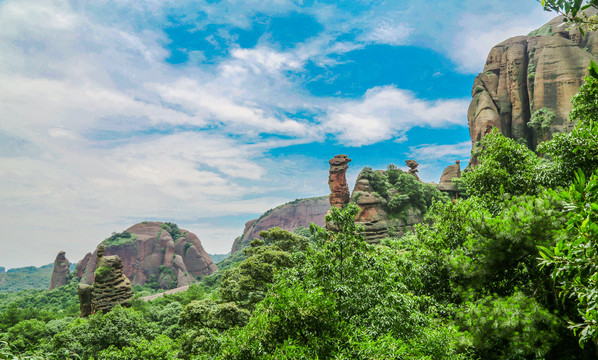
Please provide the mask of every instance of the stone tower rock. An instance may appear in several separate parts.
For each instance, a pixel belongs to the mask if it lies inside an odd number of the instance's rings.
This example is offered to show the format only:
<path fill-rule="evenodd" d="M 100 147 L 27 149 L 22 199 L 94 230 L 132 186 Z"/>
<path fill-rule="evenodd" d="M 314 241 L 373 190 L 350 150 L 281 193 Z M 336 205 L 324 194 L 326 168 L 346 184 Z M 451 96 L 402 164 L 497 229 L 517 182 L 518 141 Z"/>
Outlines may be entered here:
<path fill-rule="evenodd" d="M 444 170 L 441 176 L 440 180 L 440 184 L 438 185 L 438 189 L 442 191 L 457 191 L 457 186 L 452 180 L 455 178 L 461 178 L 461 171 L 460 162 L 458 159 L 455 164 L 447 166 Z"/>
<path fill-rule="evenodd" d="M 417 174 L 418 171 L 417 168 L 419 165 L 415 160 L 405 160 L 406 164 L 409 168 L 408 173 L 409 174 L 413 176 L 418 180 L 421 181 L 418 175 Z"/>
<path fill-rule="evenodd" d="M 57 255 L 54 264 L 51 279 L 50 290 L 67 284 L 68 276 L 70 272 L 69 267 L 69 263 L 68 259 L 66 259 L 64 251 L 60 251 Z"/>
<path fill-rule="evenodd" d="M 346 179 L 346 172 L 348 168 L 348 163 L 352 160 L 346 155 L 335 155 L 329 162 L 330 166 L 328 183 L 331 193 L 329 197 L 330 203 L 332 207 L 340 208 L 349 203 L 350 197 L 350 191 Z"/>
<path fill-rule="evenodd" d="M 133 295 L 132 285 L 128 278 L 123 273 L 123 264 L 121 258 L 115 255 L 104 256 L 104 245 L 99 245 L 97 251 L 97 261 L 95 271 L 95 280 L 92 286 L 85 284 L 80 284 L 79 289 L 80 305 L 83 317 L 99 311 L 104 312 L 110 311 L 116 305 L 128 306 L 129 302 Z"/>

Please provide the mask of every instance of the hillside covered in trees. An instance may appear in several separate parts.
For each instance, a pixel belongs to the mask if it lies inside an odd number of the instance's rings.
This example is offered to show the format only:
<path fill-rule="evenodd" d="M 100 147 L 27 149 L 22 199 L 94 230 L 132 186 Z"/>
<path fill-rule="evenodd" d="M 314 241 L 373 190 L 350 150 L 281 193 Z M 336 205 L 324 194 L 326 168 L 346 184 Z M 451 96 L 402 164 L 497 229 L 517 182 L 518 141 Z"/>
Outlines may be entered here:
<path fill-rule="evenodd" d="M 158 283 L 134 285 L 135 295 L 128 308 L 118 307 L 81 318 L 76 290 L 80 278 L 72 277 L 67 285 L 51 290 L 28 290 L 0 294 L 0 359 L 419 359 L 597 359 L 598 350 L 598 67 L 593 62 L 584 83 L 572 100 L 571 132 L 557 132 L 532 150 L 524 143 L 491 129 L 475 146 L 477 166 L 470 168 L 457 183 L 462 196 L 452 200 L 418 183 L 392 166 L 385 172 L 364 172 L 379 197 L 385 199 L 388 213 L 398 218 L 406 216 L 406 200 L 425 216 L 424 221 L 400 236 L 390 234 L 375 245 L 366 242 L 363 227 L 354 221 L 360 210 L 355 203 L 360 194 L 345 206 L 333 207 L 327 216 L 328 229 L 313 225 L 293 233 L 274 227 L 259 233 L 261 239 L 256 239 L 217 264 L 219 270 L 190 285 L 186 291 L 143 302 L 142 297 L 157 292 Z M 541 3 L 571 16 L 570 20 L 595 26 L 598 20 L 577 15 L 582 2 L 546 0 Z M 407 187 L 415 191 L 399 193 Z"/>
<path fill-rule="evenodd" d="M 467 190 L 467 199 L 434 203 L 428 211 L 427 221 L 400 238 L 387 238 L 379 245 L 368 245 L 353 219 L 359 209 L 354 205 L 332 210 L 327 219 L 339 229 L 336 233 L 312 225 L 308 237 L 273 228 L 260 234 L 264 240 L 254 240 L 248 247 L 219 264 L 220 271 L 191 286 L 188 292 L 163 297 L 151 302 L 134 301 L 132 308 L 116 308 L 108 313 L 77 319 L 75 282 L 49 292 L 39 291 L 1 295 L 0 302 L 1 357 L 25 355 L 41 358 L 126 359 L 325 359 L 344 358 L 367 359 L 595 359 L 598 339 L 596 282 L 598 271 L 595 260 L 598 235 L 598 73 L 592 70 L 574 100 L 571 118 L 578 121 L 572 133 L 555 134 L 553 139 L 540 145 L 543 159 L 523 145 L 494 131 L 481 140 L 480 165 L 463 175 L 461 186 Z M 138 297 L 145 289 L 137 286 Z"/>

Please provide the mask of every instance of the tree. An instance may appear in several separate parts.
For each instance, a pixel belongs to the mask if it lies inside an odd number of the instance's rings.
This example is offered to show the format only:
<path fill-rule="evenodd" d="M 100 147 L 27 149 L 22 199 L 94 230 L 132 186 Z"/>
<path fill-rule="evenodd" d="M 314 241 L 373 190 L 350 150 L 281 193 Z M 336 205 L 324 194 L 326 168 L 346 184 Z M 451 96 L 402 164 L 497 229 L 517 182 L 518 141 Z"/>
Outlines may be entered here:
<path fill-rule="evenodd" d="M 595 30 L 598 23 L 598 18 L 596 15 L 588 16 L 584 11 L 588 9 L 598 9 L 598 0 L 541 0 L 542 5 L 546 11 L 553 11 L 565 17 L 564 21 L 580 25 L 580 30 L 583 35 L 584 29 L 583 31 L 584 26 L 587 30 L 591 31 Z"/>
<path fill-rule="evenodd" d="M 494 129 L 481 140 L 481 152 L 479 156 L 480 164 L 473 171 L 465 172 L 462 177 L 467 187 L 468 196 L 491 196 L 495 197 L 504 192 L 512 195 L 537 194 L 540 190 L 539 185 L 541 185 L 537 176 L 537 170 L 540 165 L 540 160 L 536 154 L 523 145 L 501 134 L 498 129 Z"/>
<path fill-rule="evenodd" d="M 562 199 L 567 202 L 568 216 L 567 227 L 561 229 L 558 242 L 552 247 L 540 247 L 543 265 L 552 268 L 552 276 L 562 290 L 561 296 L 575 298 L 582 321 L 571 325 L 571 327 L 579 336 L 581 346 L 588 340 L 598 345 L 598 217 L 598 170 L 587 180 L 582 172 L 578 172 L 576 179 L 569 189 L 561 194 Z"/>

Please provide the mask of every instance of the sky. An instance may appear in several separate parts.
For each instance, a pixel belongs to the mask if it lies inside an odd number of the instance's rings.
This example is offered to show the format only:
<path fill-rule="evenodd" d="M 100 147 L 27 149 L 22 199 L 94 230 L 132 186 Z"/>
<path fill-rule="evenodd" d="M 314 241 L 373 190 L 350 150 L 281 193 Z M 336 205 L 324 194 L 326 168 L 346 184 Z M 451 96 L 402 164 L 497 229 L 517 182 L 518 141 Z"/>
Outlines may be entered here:
<path fill-rule="evenodd" d="M 140 221 L 170 221 L 198 235 L 209 254 L 227 253 L 246 223 L 267 210 L 297 198 L 327 195 L 328 160 L 338 153 L 352 158 L 347 176 L 351 188 L 361 168 L 385 169 L 390 162 L 404 168 L 406 158 L 419 161 L 419 177 L 428 182 L 438 182 L 443 169 L 457 160 L 467 162 L 471 148 L 466 116 L 475 75 L 482 71 L 489 49 L 509 37 L 526 34 L 554 17 L 534 1 L 470 0 L 332 1 L 286 0 L 204 1 L 165 0 L 125 1 L 0 0 L 0 230 L 0 265 L 5 268 L 49 264 L 62 249 L 72 263 L 79 260 L 113 232 L 119 232 Z"/>

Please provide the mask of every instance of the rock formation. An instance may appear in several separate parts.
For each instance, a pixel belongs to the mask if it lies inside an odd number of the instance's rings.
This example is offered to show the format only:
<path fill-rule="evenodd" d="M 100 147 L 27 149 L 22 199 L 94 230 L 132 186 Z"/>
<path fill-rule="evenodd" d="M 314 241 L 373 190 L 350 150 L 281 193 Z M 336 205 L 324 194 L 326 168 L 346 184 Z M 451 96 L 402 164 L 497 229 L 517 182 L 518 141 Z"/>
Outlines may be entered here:
<path fill-rule="evenodd" d="M 292 231 L 301 226 L 307 228 L 311 222 L 321 227 L 325 225 L 324 217 L 330 208 L 330 205 L 327 196 L 323 196 L 296 200 L 270 210 L 263 214 L 258 218 L 250 221 L 245 224 L 245 228 L 243 234 L 234 241 L 231 251 L 231 254 L 235 252 L 254 239 L 259 237 L 259 232 L 270 229 L 272 227 L 279 227 L 288 231 Z"/>
<path fill-rule="evenodd" d="M 335 155 L 329 162 L 330 166 L 328 183 L 331 193 L 329 197 L 331 206 L 334 207 L 341 208 L 349 202 L 350 198 L 350 193 L 346 178 L 346 172 L 348 168 L 348 163 L 352 160 L 346 155 Z"/>
<path fill-rule="evenodd" d="M 352 193 L 351 199 L 361 208 L 354 221 L 364 227 L 364 233 L 367 243 L 376 244 L 382 239 L 392 234 L 396 236 L 400 236 L 407 230 L 413 230 L 413 225 L 423 222 L 423 214 L 418 210 L 411 207 L 406 208 L 405 216 L 390 219 L 385 209 L 387 204 L 387 200 L 378 195 L 372 188 L 369 180 L 364 177 L 365 168 L 359 175 Z M 387 173 L 382 170 L 375 170 L 382 175 Z M 391 195 L 395 193 L 396 189 L 391 189 Z M 416 174 L 408 173 L 417 176 Z"/>
<path fill-rule="evenodd" d="M 54 263 L 53 270 L 51 278 L 50 289 L 53 289 L 62 286 L 66 285 L 68 280 L 68 276 L 70 272 L 69 267 L 69 263 L 68 259 L 66 259 L 64 251 L 60 251 L 57 255 Z"/>
<path fill-rule="evenodd" d="M 95 272 L 95 280 L 92 286 L 85 284 L 80 284 L 78 289 L 80 301 L 81 316 L 85 316 L 100 311 L 105 313 L 111 310 L 116 305 L 128 306 L 130 300 L 133 296 L 133 292 L 131 283 L 127 277 L 123 274 L 123 264 L 121 258 L 115 255 L 105 255 L 105 247 L 101 243 L 96 251 L 97 261 Z"/>
<path fill-rule="evenodd" d="M 80 317 L 87 317 L 92 314 L 92 292 L 93 288 L 92 285 L 84 284 L 79 283 L 78 288 L 78 292 L 80 304 Z"/>
<path fill-rule="evenodd" d="M 380 197 L 374 196 L 368 179 L 358 177 L 353 192 L 353 199 L 360 208 L 359 212 L 355 218 L 355 222 L 364 226 L 364 235 L 369 243 L 379 243 L 381 239 L 388 236 L 389 222 L 388 216 L 383 208 L 386 204 L 386 200 Z"/>
<path fill-rule="evenodd" d="M 441 176 L 440 180 L 440 184 L 438 185 L 438 189 L 442 191 L 449 191 L 447 192 L 457 191 L 457 186 L 452 180 L 455 178 L 461 178 L 461 171 L 460 162 L 458 159 L 455 164 L 447 166 L 444 170 Z"/>
<path fill-rule="evenodd" d="M 144 285 L 149 279 L 157 281 L 160 287 L 166 289 L 188 285 L 196 281 L 196 279 L 211 274 L 217 269 L 196 235 L 184 229 L 179 229 L 173 224 L 157 222 L 142 222 L 131 227 L 121 234 L 114 234 L 103 242 L 106 255 L 117 255 L 122 261 L 124 274 L 135 284 Z M 98 257 L 96 252 L 86 255 L 78 264 L 75 270 L 77 276 L 81 276 L 81 283 L 92 284 L 95 279 Z"/>
<path fill-rule="evenodd" d="M 598 53 L 598 32 L 588 32 L 585 36 L 581 36 L 577 28 L 568 29 L 567 25 L 563 25 L 563 17 L 559 16 L 526 36 L 513 37 L 497 45 L 490 51 L 483 71 L 475 78 L 472 93 L 473 98 L 468 111 L 468 119 L 473 150 L 471 164 L 476 166 L 480 139 L 493 128 L 498 128 L 504 135 L 527 145 L 530 149 L 535 150 L 538 143 L 550 139 L 554 133 L 570 130 L 573 125 L 568 119 L 568 114 L 572 107 L 570 100 L 582 83 L 590 62 Z"/>
<path fill-rule="evenodd" d="M 417 178 L 416 179 L 421 181 L 418 175 L 417 174 L 418 171 L 417 168 L 419 165 L 415 160 L 405 160 L 406 164 L 409 168 L 408 173 L 413 176 Z"/>
<path fill-rule="evenodd" d="M 113 255 L 104 255 L 100 244 L 100 248 L 97 253 L 98 258 L 95 273 L 95 279 L 92 291 L 92 312 L 99 312 L 97 311 L 107 312 L 111 310 L 113 306 L 120 305 L 127 306 L 133 295 L 132 285 L 128 278 L 123 273 L 123 263 L 119 256 Z"/>

